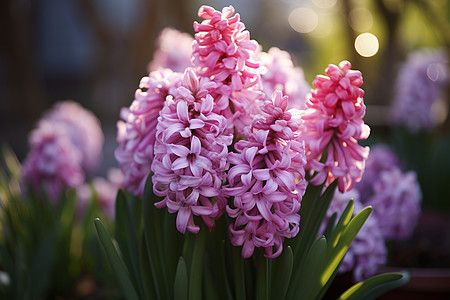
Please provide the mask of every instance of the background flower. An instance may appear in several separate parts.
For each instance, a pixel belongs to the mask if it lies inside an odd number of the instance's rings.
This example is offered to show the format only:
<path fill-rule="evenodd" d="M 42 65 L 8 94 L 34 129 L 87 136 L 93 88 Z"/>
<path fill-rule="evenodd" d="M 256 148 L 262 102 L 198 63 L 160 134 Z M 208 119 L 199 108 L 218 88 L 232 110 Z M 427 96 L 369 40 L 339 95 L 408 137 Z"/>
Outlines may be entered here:
<path fill-rule="evenodd" d="M 445 109 L 441 97 L 443 96 L 444 90 L 449 81 L 448 59 L 447 52 L 442 49 L 438 50 L 425 49 L 412 52 L 408 55 L 406 62 L 403 63 L 397 76 L 395 94 L 394 100 L 391 107 L 391 112 L 393 123 L 397 125 L 403 125 L 412 132 L 416 132 L 420 130 L 430 130 L 436 126 L 440 117 Z"/>
<path fill-rule="evenodd" d="M 294 67 L 290 54 L 276 47 L 271 47 L 268 52 L 258 51 L 257 53 L 257 57 L 263 69 L 261 75 L 261 79 L 264 93 L 266 94 L 266 98 L 269 98 L 275 90 L 281 90 L 283 94 L 289 97 L 289 108 L 297 108 L 301 109 L 305 107 L 306 96 L 312 90 L 306 81 L 304 75 L 304 71 L 299 67 Z"/>
<path fill-rule="evenodd" d="M 30 150 L 23 164 L 23 175 L 22 179 L 25 189 L 29 184 L 36 194 L 43 196 L 43 192 L 48 195 L 49 199 L 53 204 L 57 203 L 64 188 L 74 188 L 80 185 L 84 180 L 84 173 L 81 166 L 82 160 L 82 155 L 80 150 L 73 145 L 65 128 L 59 126 L 58 122 L 53 122 L 50 120 L 44 120 L 39 123 L 38 127 L 31 132 L 29 140 Z M 44 191 L 40 188 L 43 187 Z"/>
<path fill-rule="evenodd" d="M 84 108 L 79 103 L 68 100 L 58 102 L 49 110 L 44 114 L 43 119 L 49 120 L 56 126 L 63 126 L 65 129 L 73 145 L 81 151 L 82 159 L 82 166 L 86 173 L 93 173 L 96 171 L 100 164 L 102 156 L 102 149 L 104 141 L 104 136 L 99 119 L 90 111 Z"/>
<path fill-rule="evenodd" d="M 30 150 L 23 164 L 23 182 L 25 186 L 31 184 L 36 192 L 41 191 L 41 184 L 44 184 L 45 191 L 52 202 L 56 202 L 64 188 L 76 188 L 84 181 L 85 173 L 94 171 L 101 160 L 102 149 L 104 138 L 100 123 L 93 113 L 85 109 L 78 103 L 71 101 L 63 101 L 57 103 L 49 110 L 43 116 L 29 136 L 29 142 Z"/>
<path fill-rule="evenodd" d="M 153 55 L 153 59 L 148 66 L 148 72 L 151 73 L 152 71 L 164 69 L 170 69 L 175 72 L 183 73 L 186 68 L 191 66 L 191 60 L 193 37 L 187 33 L 181 32 L 173 28 L 167 27 L 162 30 L 157 41 L 157 48 Z"/>
<path fill-rule="evenodd" d="M 142 77 L 139 88 L 135 93 L 135 98 L 130 107 L 121 111 L 121 116 L 124 121 L 119 121 L 117 125 L 118 129 L 118 134 L 117 138 L 119 145 L 115 151 L 115 155 L 120 167 L 124 174 L 124 187 L 137 196 L 142 196 L 145 183 L 150 172 L 154 154 L 154 148 L 157 120 L 160 112 L 164 105 L 167 96 L 172 95 L 177 87 L 181 84 L 181 79 L 182 75 L 174 72 L 168 69 L 151 72 L 148 77 Z"/>
<path fill-rule="evenodd" d="M 97 176 L 98 177 L 93 178 L 91 183 L 86 183 L 77 188 L 77 213 L 80 218 L 85 213 L 86 209 L 92 200 L 94 199 L 98 209 L 110 220 L 114 220 L 115 214 L 116 197 L 119 189 L 123 186 L 123 181 L 124 177 L 122 172 L 120 169 L 112 168 L 108 170 L 106 178 Z"/>
<path fill-rule="evenodd" d="M 422 193 L 414 171 L 403 172 L 397 163 L 398 159 L 395 157 L 395 153 L 386 146 L 373 146 L 367 162 L 366 171 L 362 181 L 354 187 L 365 197 L 361 197 L 361 202 L 365 205 L 371 205 L 374 209 L 373 213 L 377 216 L 378 224 L 383 236 L 387 240 L 404 240 L 410 237 L 418 221 L 421 211 L 421 205 Z"/>

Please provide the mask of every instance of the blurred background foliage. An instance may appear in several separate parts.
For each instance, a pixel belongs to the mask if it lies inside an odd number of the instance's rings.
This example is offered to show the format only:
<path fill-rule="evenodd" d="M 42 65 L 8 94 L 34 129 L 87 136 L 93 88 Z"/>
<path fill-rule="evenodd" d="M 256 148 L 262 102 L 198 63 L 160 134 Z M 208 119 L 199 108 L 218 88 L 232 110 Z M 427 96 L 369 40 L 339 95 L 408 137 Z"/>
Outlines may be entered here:
<path fill-rule="evenodd" d="M 392 127 L 388 107 L 392 103 L 395 80 L 400 65 L 411 51 L 422 48 L 443 48 L 449 53 L 450 35 L 450 0 L 281 0 L 215 1 L 157 0 L 2 0 L 0 4 L 0 138 L 11 146 L 21 160 L 28 153 L 27 136 L 44 110 L 59 100 L 73 99 L 94 112 L 101 120 L 106 139 L 102 172 L 116 164 L 113 153 L 116 146 L 115 137 L 120 108 L 130 104 L 141 77 L 146 76 L 148 63 L 152 58 L 156 40 L 161 30 L 168 26 L 193 34 L 192 20 L 197 19 L 197 10 L 203 3 L 219 9 L 232 4 L 251 33 L 251 38 L 257 40 L 266 52 L 272 45 L 290 52 L 296 65 L 304 68 L 306 80 L 311 84 L 316 74 L 320 74 L 329 63 L 337 63 L 345 59 L 351 61 L 354 69 L 361 69 L 365 80 L 367 112 L 366 121 L 373 129 L 369 144 L 384 142 L 394 146 L 407 168 L 417 170 L 424 197 L 424 206 L 450 211 L 450 159 L 446 156 L 450 151 L 450 122 L 447 116 L 449 93 L 444 95 L 443 117 L 439 126 L 430 132 L 409 133 L 401 129 Z M 369 38 L 358 51 L 355 47 L 355 40 L 364 32 Z"/>

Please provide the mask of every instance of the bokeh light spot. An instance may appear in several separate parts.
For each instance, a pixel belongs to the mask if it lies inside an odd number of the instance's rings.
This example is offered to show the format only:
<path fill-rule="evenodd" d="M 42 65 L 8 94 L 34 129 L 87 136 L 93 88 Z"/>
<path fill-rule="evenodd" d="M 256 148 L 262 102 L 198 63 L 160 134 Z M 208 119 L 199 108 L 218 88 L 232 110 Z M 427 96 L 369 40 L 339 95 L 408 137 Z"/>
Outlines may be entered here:
<path fill-rule="evenodd" d="M 304 7 L 300 7 L 293 10 L 290 14 L 288 20 L 291 27 L 296 31 L 300 33 L 308 33 L 313 31 L 318 25 L 319 19 L 317 13 L 313 10 L 309 8 Z"/>
<path fill-rule="evenodd" d="M 333 8 L 337 2 L 337 0 L 313 0 L 313 3 L 318 7 L 327 9 L 328 8 Z"/>
<path fill-rule="evenodd" d="M 432 105 L 430 110 L 430 114 L 432 118 L 435 122 L 437 125 L 441 124 L 446 120 L 448 113 L 448 104 L 443 99 L 439 98 L 440 99 L 435 100 Z"/>
<path fill-rule="evenodd" d="M 440 77 L 445 75 L 445 68 L 442 64 L 438 63 L 431 63 L 427 68 L 427 75 L 431 81 L 437 81 Z"/>
<path fill-rule="evenodd" d="M 378 40 L 376 36 L 370 33 L 361 33 L 355 40 L 354 46 L 359 55 L 363 56 L 364 57 L 371 57 L 375 55 L 378 51 L 379 49 L 379 44 Z"/>
<path fill-rule="evenodd" d="M 363 7 L 358 7 L 360 8 L 355 8 L 350 11 L 348 18 L 349 25 L 356 31 L 363 32 L 371 29 L 371 28 L 373 24 L 373 17 L 371 12 L 367 9 Z"/>

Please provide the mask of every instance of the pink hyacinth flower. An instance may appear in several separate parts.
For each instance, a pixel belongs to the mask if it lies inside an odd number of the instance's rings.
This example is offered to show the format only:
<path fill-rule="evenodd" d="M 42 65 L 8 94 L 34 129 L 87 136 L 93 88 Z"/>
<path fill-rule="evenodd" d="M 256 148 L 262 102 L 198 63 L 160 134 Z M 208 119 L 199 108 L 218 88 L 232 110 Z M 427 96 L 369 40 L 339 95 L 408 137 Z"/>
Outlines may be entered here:
<path fill-rule="evenodd" d="M 157 42 L 157 48 L 154 53 L 152 61 L 149 63 L 148 68 L 149 73 L 158 70 L 165 69 L 169 69 L 175 72 L 184 72 L 185 68 L 191 67 L 191 59 L 193 38 L 190 34 L 181 32 L 173 28 L 164 28 L 161 32 Z"/>
<path fill-rule="evenodd" d="M 281 90 L 283 94 L 289 97 L 289 108 L 293 108 L 304 109 L 306 98 L 311 89 L 305 79 L 303 70 L 298 67 L 294 67 L 291 57 L 289 53 L 273 46 L 267 53 L 262 51 L 257 52 L 257 56 L 263 69 L 261 76 L 261 80 L 264 92 L 269 98 L 275 90 Z"/>
<path fill-rule="evenodd" d="M 227 134 L 227 121 L 224 117 L 213 112 L 215 103 L 210 93 L 215 90 L 216 84 L 207 78 L 198 78 L 194 71 L 188 68 L 185 72 L 182 85 L 177 90 L 173 99 L 167 99 L 158 119 L 155 148 L 155 155 L 152 165 L 153 176 L 152 177 L 154 193 L 164 199 L 155 204 L 158 208 L 167 207 L 170 213 L 177 213 L 176 227 L 180 232 L 185 233 L 186 229 L 193 233 L 197 233 L 201 229 L 194 221 L 194 216 L 200 216 L 210 229 L 214 226 L 213 218 L 219 217 L 226 203 L 220 189 L 226 177 L 225 172 L 228 168 L 227 156 L 228 148 L 232 141 L 232 136 Z"/>
<path fill-rule="evenodd" d="M 88 173 L 93 173 L 99 166 L 101 160 L 104 137 L 99 120 L 92 112 L 84 108 L 79 103 L 68 100 L 64 101 L 58 102 L 48 111 L 44 114 L 43 119 L 49 120 L 58 127 L 64 127 L 73 145 L 80 150 L 82 157 L 82 166 L 84 171 Z"/>
<path fill-rule="evenodd" d="M 132 103 L 129 109 L 123 109 L 121 115 L 124 121 L 118 121 L 118 138 L 119 145 L 115 152 L 115 156 L 124 175 L 124 187 L 138 197 L 142 196 L 145 183 L 150 172 L 154 154 L 154 148 L 157 119 L 167 97 L 173 94 L 178 86 L 181 84 L 181 74 L 175 73 L 168 69 L 151 72 L 148 77 L 143 77 L 135 94 L 135 99 Z"/>
<path fill-rule="evenodd" d="M 29 139 L 30 151 L 27 156 L 23 165 L 22 184 L 26 187 L 31 187 L 37 195 L 42 196 L 41 186 L 43 185 L 45 194 L 49 199 L 52 204 L 56 204 L 65 188 L 75 188 L 82 184 L 84 180 L 84 173 L 82 169 L 82 153 L 78 148 L 73 145 L 66 128 L 59 123 L 51 120 L 41 120 L 37 128 L 32 131 Z"/>
<path fill-rule="evenodd" d="M 299 139 L 298 129 L 301 123 L 300 119 L 294 119 L 287 109 L 288 99 L 282 96 L 282 92 L 278 91 L 274 93 L 272 101 L 267 101 L 262 107 L 263 115 L 255 119 L 251 126 L 247 127 L 245 131 L 246 140 L 241 140 L 235 144 L 236 153 L 229 153 L 228 158 L 233 167 L 228 172 L 228 186 L 224 189 L 228 197 L 233 197 L 232 203 L 229 203 L 226 209 L 228 214 L 235 221 L 230 225 L 231 243 L 236 246 L 242 246 L 242 257 L 247 258 L 252 255 L 255 247 L 265 247 L 265 257 L 274 258 L 280 255 L 282 251 L 284 238 L 292 238 L 298 233 L 300 217 L 298 213 L 302 196 L 305 190 L 304 167 L 306 163 L 303 144 Z"/>
<path fill-rule="evenodd" d="M 260 66 L 254 58 L 258 44 L 250 39 L 249 32 L 245 30 L 245 26 L 240 20 L 239 14 L 234 14 L 235 10 L 232 6 L 226 7 L 220 12 L 208 6 L 202 6 L 198 12 L 198 16 L 203 19 L 202 23 L 194 22 L 195 38 L 193 45 L 193 63 L 199 75 L 206 77 L 217 83 L 216 94 L 212 95 L 216 103 L 214 111 L 231 119 L 230 125 L 235 127 L 238 133 L 242 133 L 245 126 L 251 123 L 253 115 L 258 112 L 258 106 L 256 101 L 262 97 L 260 89 Z"/>
<path fill-rule="evenodd" d="M 351 69 L 351 63 L 344 61 L 337 66 L 330 64 L 326 70 L 327 76 L 318 75 L 312 84 L 315 88 L 306 102 L 306 109 L 302 116 L 304 122 L 303 135 L 306 145 L 306 153 L 309 167 L 318 173 L 311 181 L 312 184 L 320 184 L 326 180 L 330 183 L 337 178 L 339 190 L 343 192 L 352 189 L 353 185 L 361 179 L 367 157 L 369 152 L 369 148 L 358 145 L 358 140 L 366 139 L 370 133 L 370 129 L 362 120 L 365 114 L 365 106 L 363 100 L 364 91 L 360 87 L 363 82 L 361 73 Z"/>
<path fill-rule="evenodd" d="M 92 185 L 87 183 L 84 184 L 77 189 L 78 202 L 77 203 L 77 212 L 79 218 L 84 214 L 89 203 L 95 197 L 99 209 L 108 219 L 113 220 L 115 215 L 115 209 L 117 192 L 122 186 L 124 177 L 122 171 L 119 169 L 113 168 L 108 170 L 106 178 L 100 177 L 95 177 L 92 181 Z"/>

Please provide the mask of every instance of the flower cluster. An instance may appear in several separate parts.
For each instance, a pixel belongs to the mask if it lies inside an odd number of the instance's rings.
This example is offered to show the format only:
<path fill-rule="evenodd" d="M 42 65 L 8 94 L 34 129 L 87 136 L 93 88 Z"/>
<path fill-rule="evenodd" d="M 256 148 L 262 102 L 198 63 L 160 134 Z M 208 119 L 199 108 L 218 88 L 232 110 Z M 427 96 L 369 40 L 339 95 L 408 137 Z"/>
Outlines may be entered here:
<path fill-rule="evenodd" d="M 315 88 L 305 104 L 306 108 L 302 116 L 304 123 L 303 133 L 306 145 L 306 152 L 308 164 L 317 174 L 310 182 L 317 185 L 328 179 L 328 183 L 338 178 L 338 187 L 341 192 L 351 190 L 355 182 L 360 180 L 364 170 L 364 165 L 369 153 L 369 148 L 358 145 L 357 141 L 368 137 L 370 129 L 362 120 L 365 114 L 365 106 L 363 100 L 364 91 L 360 87 L 363 82 L 361 73 L 351 69 L 351 63 L 344 61 L 338 65 L 329 65 L 326 70 L 327 76 L 318 75 L 312 84 Z"/>
<path fill-rule="evenodd" d="M 354 187 L 365 197 L 361 197 L 361 202 L 365 205 L 371 205 L 374 209 L 374 214 L 383 236 L 387 240 L 404 240 L 411 236 L 419 217 L 421 210 L 421 191 L 414 171 L 403 172 L 401 170 L 394 152 L 386 146 L 374 146 L 367 161 L 366 170 L 362 180 Z"/>
<path fill-rule="evenodd" d="M 257 56 L 263 68 L 261 74 L 263 90 L 266 95 L 272 95 L 273 92 L 280 89 L 285 95 L 289 97 L 289 107 L 294 108 L 302 109 L 304 108 L 307 95 L 310 91 L 310 87 L 305 79 L 303 70 L 299 67 L 294 67 L 294 64 L 289 53 L 276 47 L 271 47 L 267 53 L 260 50 L 257 52 Z"/>
<path fill-rule="evenodd" d="M 208 6 L 203 6 L 199 9 L 198 16 L 203 19 L 202 23 L 194 22 L 195 38 L 193 45 L 193 63 L 199 75 L 208 78 L 217 83 L 215 99 L 217 112 L 233 120 L 232 124 L 238 133 L 242 133 L 244 127 L 250 123 L 254 114 L 258 112 L 256 100 L 262 97 L 260 89 L 260 65 L 255 59 L 255 55 L 258 45 L 256 41 L 250 40 L 249 32 L 245 30 L 245 26 L 240 20 L 239 14 L 234 14 L 235 10 L 232 6 L 226 7 L 220 12 Z"/>
<path fill-rule="evenodd" d="M 442 103 L 439 98 L 443 92 L 450 79 L 447 53 L 443 50 L 427 50 L 414 51 L 408 56 L 407 60 L 401 67 L 397 77 L 396 87 L 394 101 L 391 110 L 392 118 L 397 125 L 403 125 L 412 132 L 416 132 L 420 130 L 430 130 L 436 126 L 442 113 Z"/>
<path fill-rule="evenodd" d="M 206 78 L 198 79 L 194 71 L 188 67 L 184 75 L 183 84 L 177 90 L 173 98 L 167 99 L 158 119 L 155 147 L 155 156 L 152 164 L 154 191 L 156 195 L 164 197 L 162 201 L 155 204 L 159 208 L 166 206 L 171 213 L 178 212 L 176 224 L 179 231 L 184 233 L 186 229 L 196 234 L 200 229 L 194 222 L 193 215 L 201 216 L 207 226 L 211 228 L 214 224 L 211 218 L 220 216 L 225 205 L 225 200 L 220 191 L 228 165 L 226 158 L 228 151 L 228 147 L 232 141 L 232 136 L 226 134 L 227 124 L 226 118 L 213 112 L 215 103 L 210 93 L 216 87 L 215 83 Z M 214 198 L 214 203 L 210 198 Z"/>
<path fill-rule="evenodd" d="M 191 61 L 193 37 L 186 33 L 181 32 L 173 28 L 164 28 L 160 34 L 157 44 L 157 48 L 153 56 L 153 60 L 149 63 L 148 68 L 149 73 L 158 70 L 169 69 L 175 72 L 184 72 L 185 69 L 191 66 Z"/>
<path fill-rule="evenodd" d="M 327 161 L 313 184 L 322 184 L 330 173 L 330 180 L 338 178 L 341 189 L 350 190 L 361 175 L 368 149 L 359 147 L 356 140 L 367 137 L 369 130 L 362 120 L 365 110 L 363 102 L 362 77 L 358 71 L 352 71 L 347 61 L 338 66 L 329 65 L 327 72 L 330 77 L 318 76 L 314 83 L 315 90 L 302 110 L 307 88 L 301 68 L 295 68 L 288 53 L 274 47 L 265 54 L 250 37 L 239 17 L 231 6 L 219 11 L 203 5 L 198 14 L 204 21 L 194 24 L 195 38 L 192 44 L 192 67 L 186 68 L 184 75 L 168 69 L 153 71 L 143 79 L 130 108 L 123 111 L 118 137 L 119 146 L 115 154 L 124 175 L 124 187 L 137 196 L 142 196 L 145 183 L 151 174 L 154 194 L 163 198 L 155 206 L 177 214 L 176 226 L 179 231 L 197 233 L 200 229 L 198 218 L 210 229 L 215 225 L 215 220 L 225 213 L 232 220 L 229 227 L 231 243 L 236 246 L 242 246 L 242 256 L 251 257 L 255 247 L 264 248 L 266 257 L 275 258 L 282 252 L 284 239 L 296 236 L 299 231 L 301 201 L 307 185 L 305 175 L 309 168 L 317 171 L 323 152 L 327 152 L 332 161 Z"/>
<path fill-rule="evenodd" d="M 339 273 L 352 272 L 353 278 L 355 282 L 364 280 L 376 274 L 380 266 L 386 264 L 387 260 L 387 251 L 384 238 L 378 224 L 377 218 L 372 214 L 365 223 L 351 245 L 345 256 L 339 269 Z M 363 205 L 360 201 L 360 196 L 357 190 L 353 189 L 352 191 L 343 193 L 336 192 L 328 210 L 321 231 L 322 233 L 331 216 L 335 213 L 341 215 L 350 200 L 354 200 L 354 216 L 363 209 Z"/>
<path fill-rule="evenodd" d="M 124 173 L 124 186 L 136 196 L 142 196 L 145 183 L 150 172 L 154 154 L 154 149 L 157 119 L 168 95 L 172 95 L 181 83 L 182 74 L 174 72 L 168 69 L 164 69 L 159 71 L 154 71 L 147 76 L 141 79 L 139 87 L 135 93 L 135 99 L 132 103 L 129 109 L 123 109 L 121 113 L 123 120 L 118 122 L 118 138 L 119 146 L 115 152 L 115 156 L 119 163 L 120 167 Z"/>
<path fill-rule="evenodd" d="M 52 203 L 57 203 L 63 188 L 75 188 L 83 183 L 86 172 L 92 172 L 100 160 L 103 143 L 103 134 L 98 119 L 89 111 L 72 101 L 64 101 L 56 104 L 51 110 L 47 112 L 29 136 L 30 151 L 23 165 L 23 176 L 22 180 L 25 187 L 31 185 L 35 191 L 41 190 L 41 184 Z"/>
<path fill-rule="evenodd" d="M 123 185 L 123 172 L 119 169 L 113 168 L 107 171 L 107 178 L 100 177 L 98 176 L 92 179 L 92 184 L 85 183 L 77 188 L 77 215 L 81 217 L 84 215 L 91 199 L 96 199 L 95 203 L 100 210 L 104 213 L 106 217 L 112 220 L 115 215 L 115 203 L 117 192 Z"/>
<path fill-rule="evenodd" d="M 304 153 L 304 144 L 299 140 L 298 129 L 302 120 L 293 118 L 292 112 L 286 111 L 289 99 L 283 96 L 279 90 L 273 94 L 273 101 L 268 101 L 262 107 L 263 115 L 254 119 L 252 125 L 246 128 L 245 133 L 246 140 L 241 140 L 235 144 L 236 153 L 229 153 L 229 161 L 233 165 L 228 174 L 229 185 L 226 189 L 227 195 L 234 197 L 232 202 L 227 207 L 227 214 L 236 221 L 230 225 L 231 243 L 236 246 L 243 246 L 242 257 L 251 257 L 255 246 L 265 248 L 265 256 L 271 258 L 276 257 L 281 253 L 284 238 L 292 238 L 298 233 L 300 217 L 299 213 L 301 198 L 306 188 L 304 168 L 306 161 Z"/>

